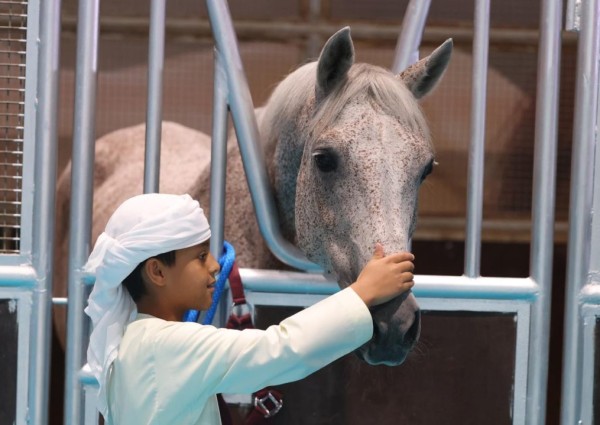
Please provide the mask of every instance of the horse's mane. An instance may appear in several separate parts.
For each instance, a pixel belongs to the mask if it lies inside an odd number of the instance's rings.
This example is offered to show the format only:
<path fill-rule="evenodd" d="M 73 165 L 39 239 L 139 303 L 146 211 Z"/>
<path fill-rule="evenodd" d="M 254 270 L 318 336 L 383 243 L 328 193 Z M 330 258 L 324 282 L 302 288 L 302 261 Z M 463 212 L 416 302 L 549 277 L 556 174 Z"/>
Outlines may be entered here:
<path fill-rule="evenodd" d="M 423 136 L 426 141 L 430 140 L 427 122 L 416 99 L 399 77 L 380 67 L 363 63 L 352 65 L 345 82 L 339 85 L 318 105 L 318 109 L 310 119 L 308 126 L 312 135 L 316 136 L 331 126 L 348 103 L 360 96 L 367 96 L 367 100 L 381 108 L 382 112 L 395 118 L 410 131 L 415 132 Z M 263 138 L 268 144 L 275 143 L 276 134 L 286 122 L 295 121 L 301 113 L 304 106 L 315 102 L 316 69 L 317 63 L 313 62 L 302 66 L 288 76 L 274 91 L 266 106 L 260 128 Z"/>

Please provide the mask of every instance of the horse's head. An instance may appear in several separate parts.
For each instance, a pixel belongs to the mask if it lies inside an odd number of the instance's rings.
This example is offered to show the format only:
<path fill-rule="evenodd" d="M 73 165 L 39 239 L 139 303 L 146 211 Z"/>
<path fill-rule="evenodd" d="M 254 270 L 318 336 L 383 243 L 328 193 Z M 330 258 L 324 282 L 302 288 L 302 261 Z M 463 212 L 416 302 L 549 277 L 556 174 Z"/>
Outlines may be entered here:
<path fill-rule="evenodd" d="M 352 283 L 371 256 L 376 242 L 381 242 L 387 252 L 406 250 L 415 226 L 418 189 L 433 166 L 434 154 L 426 122 L 416 101 L 435 85 L 447 66 L 453 45 L 449 40 L 429 56 L 398 75 L 372 65 L 354 64 L 354 51 L 349 29 L 344 28 L 329 39 L 316 63 L 307 64 L 292 74 L 275 91 L 269 105 L 274 109 L 266 116 L 271 128 L 277 128 L 269 137 L 277 140 L 274 159 L 278 164 L 274 169 L 273 178 L 284 228 L 295 230 L 297 245 L 314 261 L 336 276 L 342 288 Z M 420 311 L 414 296 L 410 293 L 372 309 L 375 330 L 373 339 L 358 350 L 357 354 L 368 363 L 394 365 L 402 362 L 416 342 L 420 331 Z"/>

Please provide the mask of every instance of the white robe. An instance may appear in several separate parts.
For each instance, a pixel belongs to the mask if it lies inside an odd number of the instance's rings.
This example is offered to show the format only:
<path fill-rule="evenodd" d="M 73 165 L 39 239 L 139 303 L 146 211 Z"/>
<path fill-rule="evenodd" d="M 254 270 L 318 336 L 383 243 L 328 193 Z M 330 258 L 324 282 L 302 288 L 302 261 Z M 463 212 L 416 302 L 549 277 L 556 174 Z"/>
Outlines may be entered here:
<path fill-rule="evenodd" d="M 362 345 L 372 337 L 373 328 L 371 315 L 367 307 L 352 289 L 347 288 L 265 330 L 236 331 L 193 323 L 171 322 L 142 314 L 127 326 L 111 375 L 108 395 L 111 423 L 115 425 L 217 425 L 221 423 L 216 398 L 216 393 L 251 393 L 268 385 L 276 385 L 301 379 Z"/>

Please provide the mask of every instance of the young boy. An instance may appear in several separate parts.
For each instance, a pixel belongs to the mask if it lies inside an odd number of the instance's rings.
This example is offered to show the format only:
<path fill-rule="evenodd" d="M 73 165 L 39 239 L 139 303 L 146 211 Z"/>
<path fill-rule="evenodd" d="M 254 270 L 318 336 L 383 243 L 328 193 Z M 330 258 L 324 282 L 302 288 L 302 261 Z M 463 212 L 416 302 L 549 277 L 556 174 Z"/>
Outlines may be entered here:
<path fill-rule="evenodd" d="M 209 251 L 210 228 L 199 204 L 188 195 L 147 194 L 134 197 L 124 202 L 113 214 L 91 253 L 86 269 L 97 274 L 86 312 L 94 323 L 88 350 L 88 362 L 100 385 L 98 407 L 108 424 L 125 425 L 146 424 L 209 425 L 220 424 L 216 393 L 251 393 L 263 387 L 298 380 L 357 348 L 372 338 L 373 326 L 368 307 L 385 302 L 409 290 L 413 284 L 413 254 L 401 253 L 385 256 L 379 244 L 373 258 L 364 268 L 355 282 L 347 288 L 265 330 L 238 331 L 180 322 L 187 309 L 206 309 L 210 306 L 218 264 Z"/>

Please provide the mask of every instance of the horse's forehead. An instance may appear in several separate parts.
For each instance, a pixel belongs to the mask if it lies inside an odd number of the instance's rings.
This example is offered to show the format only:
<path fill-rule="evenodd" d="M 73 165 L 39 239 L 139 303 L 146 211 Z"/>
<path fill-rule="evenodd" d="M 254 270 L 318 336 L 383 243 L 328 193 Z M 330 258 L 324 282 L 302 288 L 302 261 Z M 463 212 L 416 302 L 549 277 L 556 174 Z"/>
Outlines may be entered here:
<path fill-rule="evenodd" d="M 412 130 L 408 124 L 402 122 L 398 117 L 390 116 L 369 102 L 363 103 L 352 102 L 344 109 L 336 120 L 319 138 L 321 143 L 330 143 L 345 148 L 344 151 L 351 152 L 356 149 L 373 148 L 381 144 L 391 150 L 405 151 L 409 154 L 429 156 L 433 150 L 432 145 L 422 132 Z"/>

